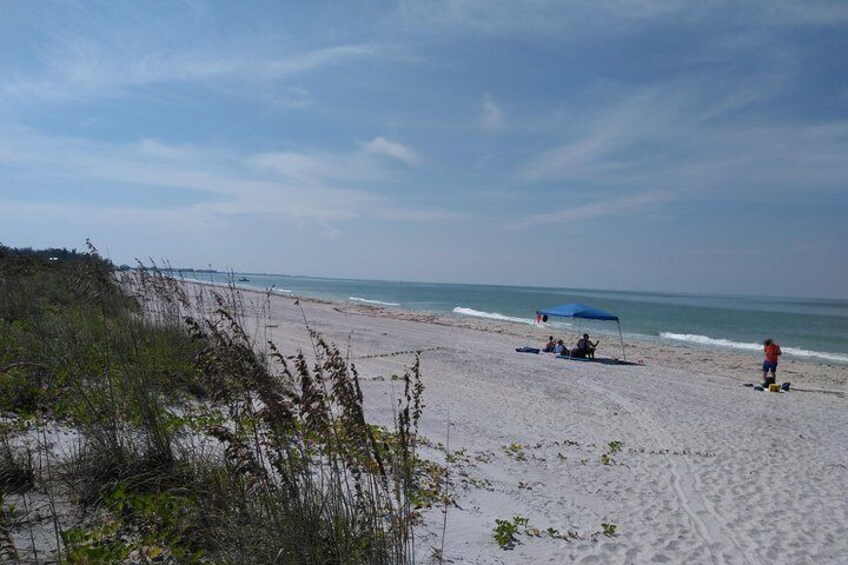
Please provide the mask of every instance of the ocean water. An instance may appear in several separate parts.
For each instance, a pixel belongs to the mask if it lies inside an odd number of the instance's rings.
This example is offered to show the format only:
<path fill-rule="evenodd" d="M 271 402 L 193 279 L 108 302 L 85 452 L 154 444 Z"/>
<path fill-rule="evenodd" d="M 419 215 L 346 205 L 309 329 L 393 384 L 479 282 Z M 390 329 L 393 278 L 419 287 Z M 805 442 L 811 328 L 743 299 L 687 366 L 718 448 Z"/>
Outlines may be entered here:
<path fill-rule="evenodd" d="M 260 289 L 272 288 L 273 292 L 349 301 L 388 307 L 494 319 L 527 325 L 529 339 L 541 342 L 548 333 L 567 334 L 576 339 L 578 331 L 618 342 L 618 328 L 614 322 L 576 320 L 550 321 L 544 328 L 534 325 L 536 309 L 578 301 L 618 315 L 625 338 L 724 350 L 747 351 L 753 356 L 761 355 L 763 339 L 770 337 L 780 344 L 784 355 L 840 365 L 848 364 L 848 300 L 836 300 L 589 290 L 507 286 L 355 280 L 260 274 L 184 273 L 185 277 L 220 284 L 230 282 L 247 288 Z"/>

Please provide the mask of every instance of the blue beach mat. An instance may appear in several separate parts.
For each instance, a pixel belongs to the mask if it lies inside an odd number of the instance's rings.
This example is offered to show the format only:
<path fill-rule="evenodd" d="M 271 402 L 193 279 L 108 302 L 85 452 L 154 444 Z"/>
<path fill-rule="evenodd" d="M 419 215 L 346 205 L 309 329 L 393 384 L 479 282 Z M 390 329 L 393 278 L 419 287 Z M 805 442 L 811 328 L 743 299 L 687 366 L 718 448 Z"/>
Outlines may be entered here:
<path fill-rule="evenodd" d="M 520 348 L 516 348 L 516 352 L 527 353 L 539 354 L 541 350 L 538 348 L 526 347 L 522 347 Z"/>

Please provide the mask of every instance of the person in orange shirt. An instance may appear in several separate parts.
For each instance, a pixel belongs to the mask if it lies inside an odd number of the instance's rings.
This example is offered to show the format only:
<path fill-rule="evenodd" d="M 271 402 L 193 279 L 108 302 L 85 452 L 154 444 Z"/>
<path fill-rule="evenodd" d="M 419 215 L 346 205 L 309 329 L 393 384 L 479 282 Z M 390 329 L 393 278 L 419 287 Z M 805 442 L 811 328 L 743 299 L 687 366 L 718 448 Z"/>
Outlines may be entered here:
<path fill-rule="evenodd" d="M 782 353 L 779 345 L 770 338 L 764 341 L 764 354 L 765 358 L 762 365 L 763 373 L 763 387 L 776 383 L 776 371 L 779 357 Z M 769 372 L 772 373 L 770 377 L 768 376 Z"/>

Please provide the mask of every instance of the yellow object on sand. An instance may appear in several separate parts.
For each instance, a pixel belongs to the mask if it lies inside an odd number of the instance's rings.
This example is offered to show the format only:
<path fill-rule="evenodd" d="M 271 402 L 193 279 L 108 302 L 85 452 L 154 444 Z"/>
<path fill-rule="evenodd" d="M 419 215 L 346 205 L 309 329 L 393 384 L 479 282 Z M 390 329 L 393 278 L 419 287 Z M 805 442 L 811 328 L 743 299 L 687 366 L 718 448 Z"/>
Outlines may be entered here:
<path fill-rule="evenodd" d="M 768 392 L 780 392 L 780 386 L 777 384 L 769 384 L 768 390 L 770 391 Z"/>

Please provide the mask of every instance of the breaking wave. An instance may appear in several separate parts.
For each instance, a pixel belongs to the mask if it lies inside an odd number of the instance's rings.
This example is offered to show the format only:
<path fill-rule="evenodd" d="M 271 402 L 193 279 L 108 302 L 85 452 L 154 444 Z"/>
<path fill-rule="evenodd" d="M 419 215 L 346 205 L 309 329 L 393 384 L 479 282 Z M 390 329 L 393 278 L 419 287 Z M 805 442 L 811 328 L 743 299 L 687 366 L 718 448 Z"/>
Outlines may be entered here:
<path fill-rule="evenodd" d="M 370 304 L 380 305 L 387 306 L 398 306 L 401 304 L 397 303 L 387 302 L 376 300 L 367 299 L 358 297 L 349 297 L 348 300 Z"/>
<path fill-rule="evenodd" d="M 668 332 L 661 332 L 660 337 L 666 339 L 716 347 L 723 347 L 740 350 L 753 351 L 762 351 L 763 345 L 759 343 L 738 342 L 729 340 L 693 334 L 680 334 Z M 813 351 L 799 348 L 789 347 L 781 347 L 783 353 L 799 357 L 815 358 L 842 363 L 848 363 L 848 355 L 834 353 Z"/>
<path fill-rule="evenodd" d="M 462 307 L 456 307 L 451 310 L 455 313 L 463 315 L 490 319 L 504 321 L 514 322 L 533 325 L 534 320 L 530 319 L 506 316 L 498 313 L 493 313 L 478 311 L 470 308 Z"/>

